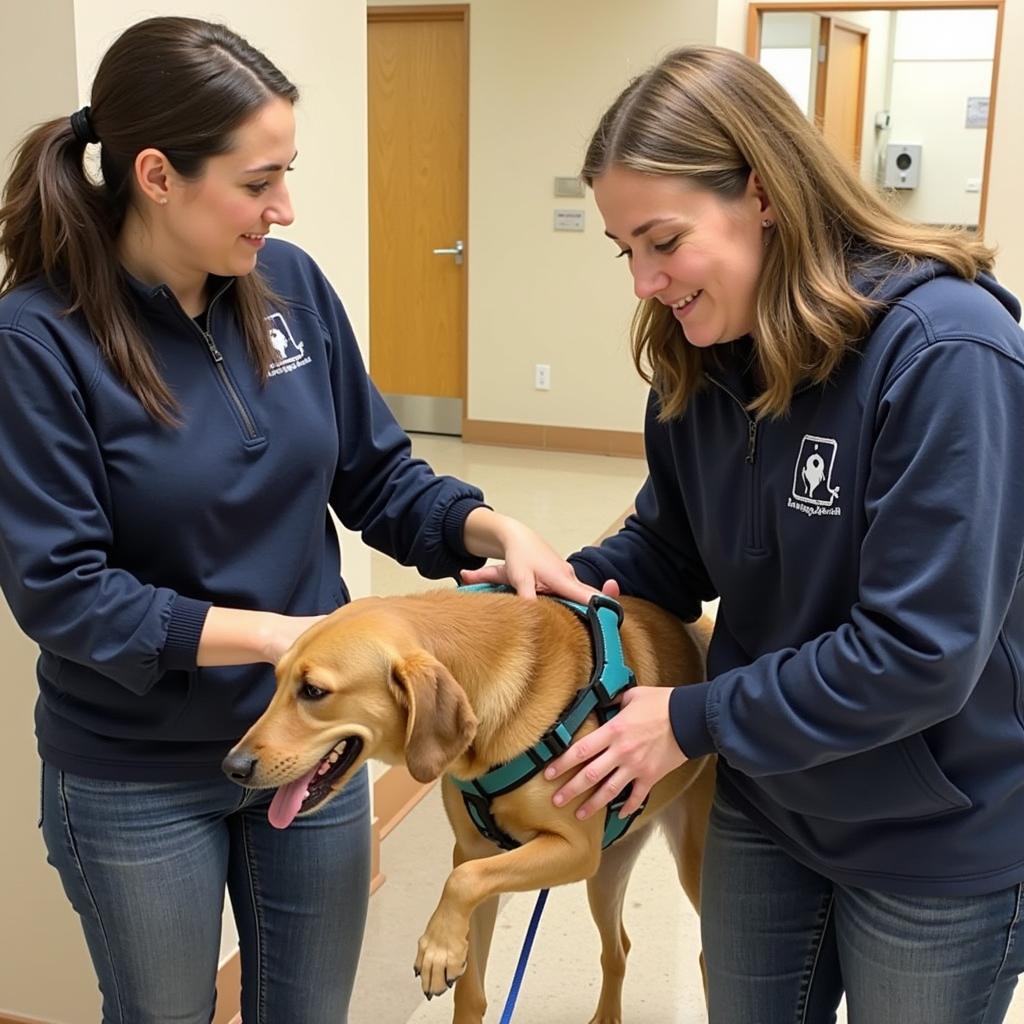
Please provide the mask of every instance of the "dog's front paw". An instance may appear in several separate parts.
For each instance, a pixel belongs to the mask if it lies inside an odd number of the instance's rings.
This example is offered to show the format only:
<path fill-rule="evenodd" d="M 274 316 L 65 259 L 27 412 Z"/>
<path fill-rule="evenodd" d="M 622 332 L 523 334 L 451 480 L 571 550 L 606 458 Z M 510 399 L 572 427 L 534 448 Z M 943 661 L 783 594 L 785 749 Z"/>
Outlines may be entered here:
<path fill-rule="evenodd" d="M 466 970 L 468 951 L 468 925 L 461 928 L 439 909 L 431 919 L 424 934 L 420 939 L 414 969 L 421 982 L 423 992 L 428 999 L 443 993 L 453 986 Z"/>

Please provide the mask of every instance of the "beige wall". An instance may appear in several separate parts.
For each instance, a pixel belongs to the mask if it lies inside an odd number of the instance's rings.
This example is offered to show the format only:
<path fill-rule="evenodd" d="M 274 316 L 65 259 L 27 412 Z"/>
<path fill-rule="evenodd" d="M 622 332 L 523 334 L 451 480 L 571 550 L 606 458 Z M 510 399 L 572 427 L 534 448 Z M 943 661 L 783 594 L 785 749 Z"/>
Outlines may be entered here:
<path fill-rule="evenodd" d="M 0 648 L 5 676 L 0 699 L 0 776 L 6 780 L 3 839 L 0 843 L 0 915 L 4 953 L 0 960 L 0 1011 L 44 1011 L 55 1020 L 70 1021 L 81 1002 L 96 1004 L 83 982 L 84 944 L 53 872 L 48 867 L 36 825 L 39 814 L 39 765 L 33 735 L 35 650 L 16 627 L 5 603 L 0 599 Z M 0 111 L 0 178 L 6 178 L 10 153 L 29 126 L 71 112 L 76 99 L 74 31 L 71 0 L 39 0 L 35 3 L 5 5 L 0 50 Z M 54 983 L 54 964 L 71 964 L 70 989 Z M 26 46 L 27 39 L 45 40 L 45 45 Z M 38 53 L 45 52 L 51 59 L 44 67 Z"/>
<path fill-rule="evenodd" d="M 1024 129 L 1020 99 L 1024 94 L 1024 4 L 1017 0 L 1007 0 L 1004 17 L 997 104 L 994 123 L 989 129 L 994 132 L 986 220 L 985 239 L 999 248 L 996 271 L 1001 280 L 1019 296 L 1024 297 L 1024 206 L 1021 202 L 1021 169 L 1024 165 Z"/>
<path fill-rule="evenodd" d="M 300 87 L 303 98 L 297 113 L 300 156 L 290 180 L 297 214 L 295 225 L 283 234 L 312 252 L 345 300 L 358 335 L 365 341 L 368 318 L 365 93 L 365 8 L 361 2 L 329 3 L 293 0 L 287 12 L 273 0 L 149 0 L 144 7 L 116 0 L 39 0 L 25 5 L 5 2 L 0 58 L 0 149 L 6 154 L 30 123 L 70 112 L 88 100 L 88 87 L 102 51 L 127 24 L 154 14 L 188 14 L 223 20 L 265 50 Z M 78 925 L 62 894 L 56 874 L 48 868 L 36 825 L 39 792 L 38 765 L 32 734 L 32 707 L 35 694 L 33 645 L 21 635 L 4 604 L 0 608 L 0 635 L 7 679 L 0 700 L 0 776 L 7 780 L 0 894 L 4 955 L 0 959 L 0 1011 L 67 1024 L 91 1024 L 99 1018 L 99 997 Z M 349 538 L 345 542 L 346 575 L 357 594 L 369 591 L 369 556 L 360 543 Z M 231 922 L 226 923 L 224 953 L 236 945 Z M 25 43 L 46 38 L 46 46 Z"/>
<path fill-rule="evenodd" d="M 582 200 L 557 199 L 552 195 L 553 177 L 576 174 L 582 162 L 586 143 L 601 113 L 628 81 L 674 45 L 713 38 L 713 7 L 670 0 L 646 0 L 641 18 L 636 7 L 617 0 L 518 0 L 473 0 L 471 18 L 469 417 L 476 419 L 635 431 L 640 428 L 645 391 L 632 369 L 626 329 L 635 304 L 627 268 L 617 260 L 591 195 Z M 587 221 L 583 234 L 552 231 L 554 209 L 583 207 Z M 543 392 L 533 388 L 533 367 L 537 362 L 551 365 L 551 391 Z"/>
<path fill-rule="evenodd" d="M 554 198 L 553 177 L 576 175 L 596 119 L 626 83 L 674 45 L 714 38 L 714 4 L 676 0 L 645 0 L 642 8 L 616 0 L 470 0 L 470 119 L 468 272 L 469 276 L 468 414 L 471 419 L 635 431 L 640 430 L 645 391 L 631 367 L 627 331 L 634 304 L 629 274 L 607 238 L 591 195 L 583 199 Z M 583 208 L 587 222 L 583 233 L 554 232 L 552 224 L 555 208 Z M 535 363 L 551 365 L 551 391 L 536 391 L 533 385 Z"/>

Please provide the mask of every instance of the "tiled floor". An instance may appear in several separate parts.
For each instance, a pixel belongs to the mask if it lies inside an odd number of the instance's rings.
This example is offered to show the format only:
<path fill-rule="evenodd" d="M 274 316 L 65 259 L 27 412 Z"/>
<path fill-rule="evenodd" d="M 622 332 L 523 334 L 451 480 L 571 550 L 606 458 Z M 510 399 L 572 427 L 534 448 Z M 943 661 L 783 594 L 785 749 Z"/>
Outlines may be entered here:
<path fill-rule="evenodd" d="M 350 1017 L 351 1024 L 448 1024 L 453 1003 L 450 994 L 426 1003 L 411 970 L 417 941 L 435 906 L 450 865 L 451 837 L 436 787 L 383 843 L 382 856 L 387 882 L 371 899 L 366 941 Z M 534 526 L 565 554 L 602 534 L 627 508 L 645 473 L 641 461 L 464 445 L 453 439 L 417 436 L 413 450 L 441 472 L 449 472 L 482 486 L 493 506 Z M 625 924 L 632 942 L 624 993 L 624 1024 L 698 1024 L 705 1019 L 697 960 L 699 949 L 697 919 L 680 891 L 664 838 L 657 834 L 649 841 L 637 864 L 626 899 Z M 596 1004 L 599 981 L 599 942 L 588 911 L 584 885 L 553 890 L 541 923 L 515 1015 L 516 1024 L 585 1024 Z M 488 969 L 489 1021 L 498 1021 L 534 904 L 534 896 L 523 894 L 504 898 L 498 920 Z M 373 588 L 375 593 L 403 593 L 437 585 L 381 557 L 373 556 Z M 1024 1024 L 1024 994 L 1019 990 L 1005 1024 Z"/>

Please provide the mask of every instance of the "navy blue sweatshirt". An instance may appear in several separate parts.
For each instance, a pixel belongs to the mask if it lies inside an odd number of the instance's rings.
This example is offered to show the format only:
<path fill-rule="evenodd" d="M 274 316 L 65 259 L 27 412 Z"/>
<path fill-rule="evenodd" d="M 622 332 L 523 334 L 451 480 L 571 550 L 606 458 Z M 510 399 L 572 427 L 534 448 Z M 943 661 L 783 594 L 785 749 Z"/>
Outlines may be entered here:
<path fill-rule="evenodd" d="M 653 397 L 645 426 L 649 477 L 636 499 L 636 512 L 616 536 L 571 558 L 579 577 L 593 584 L 615 577 L 624 589 L 693 619 L 702 600 L 721 599 L 709 657 L 709 683 L 675 689 L 669 710 L 676 740 L 689 757 L 718 752 L 722 790 L 798 860 L 844 884 L 909 893 L 979 894 L 1024 880 L 1024 447 L 1024 346 L 1019 303 L 989 277 L 970 284 L 930 264 L 887 278 L 874 295 L 887 303 L 864 344 L 846 358 L 830 382 L 797 390 L 788 417 L 755 422 L 743 408 L 754 395 L 749 339 L 718 348 L 708 366 L 708 383 L 678 419 L 659 424 Z"/>
<path fill-rule="evenodd" d="M 269 664 L 197 669 L 197 645 L 210 604 L 299 615 L 326 614 L 346 602 L 337 538 L 327 507 L 374 547 L 436 579 L 483 562 L 468 555 L 461 540 L 465 517 L 482 502 L 479 490 L 451 478 L 435 476 L 425 463 L 411 457 L 409 443 L 367 376 L 342 304 L 314 262 L 293 245 L 268 240 L 259 267 L 285 306 L 269 318 L 276 357 L 265 386 L 260 384 L 234 317 L 231 279 L 214 280 L 207 315 L 196 322 L 184 312 L 168 288 L 129 283 L 141 324 L 181 410 L 179 427 L 155 423 L 104 362 L 80 315 L 61 316 L 65 302 L 43 283 L 19 287 L 0 301 L 0 583 L 18 624 L 40 647 L 36 724 L 40 755 L 54 766 L 89 776 L 134 780 L 216 777 L 222 757 L 268 704 L 275 678 Z"/>

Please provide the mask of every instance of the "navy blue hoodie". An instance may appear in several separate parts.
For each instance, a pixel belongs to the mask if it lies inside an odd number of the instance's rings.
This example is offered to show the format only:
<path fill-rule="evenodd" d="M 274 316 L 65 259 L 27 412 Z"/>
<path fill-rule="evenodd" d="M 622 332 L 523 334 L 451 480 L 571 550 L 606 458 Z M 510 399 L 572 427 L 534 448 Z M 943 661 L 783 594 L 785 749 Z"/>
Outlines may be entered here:
<path fill-rule="evenodd" d="M 369 544 L 436 579 L 480 563 L 461 544 L 464 519 L 483 498 L 478 490 L 451 478 L 435 476 L 425 463 L 410 457 L 409 443 L 369 380 L 341 303 L 315 263 L 295 246 L 268 240 L 259 267 L 285 306 L 269 318 L 276 357 L 264 386 L 252 367 L 232 309 L 232 279 L 214 280 L 208 314 L 197 323 L 187 316 L 168 289 L 128 282 L 144 333 L 181 408 L 181 426 L 156 424 L 104 362 L 80 315 L 61 316 L 64 303 L 43 283 L 19 287 L 0 300 L 0 582 L 17 622 L 40 647 L 36 725 L 41 756 L 56 767 L 96 777 L 143 780 L 215 777 L 225 753 L 267 705 L 275 680 L 268 664 L 197 669 L 197 645 L 210 604 L 299 615 L 328 613 L 348 600 L 330 508 Z"/>
<path fill-rule="evenodd" d="M 972 284 L 928 264 L 887 278 L 874 295 L 887 303 L 867 339 L 825 385 L 798 389 L 787 417 L 754 422 L 743 407 L 754 396 L 749 339 L 716 349 L 707 382 L 679 419 L 660 424 L 652 397 L 645 426 L 649 477 L 636 499 L 636 512 L 616 536 L 571 558 L 580 577 L 593 584 L 615 577 L 624 589 L 693 619 L 703 599 L 721 598 L 709 659 L 709 682 L 674 690 L 669 711 L 676 740 L 689 757 L 718 752 L 723 796 L 739 805 L 799 861 L 844 884 L 909 893 L 974 894 L 996 890 L 1024 880 L 1024 447 L 1024 346 L 1019 303 L 989 277 Z"/>

